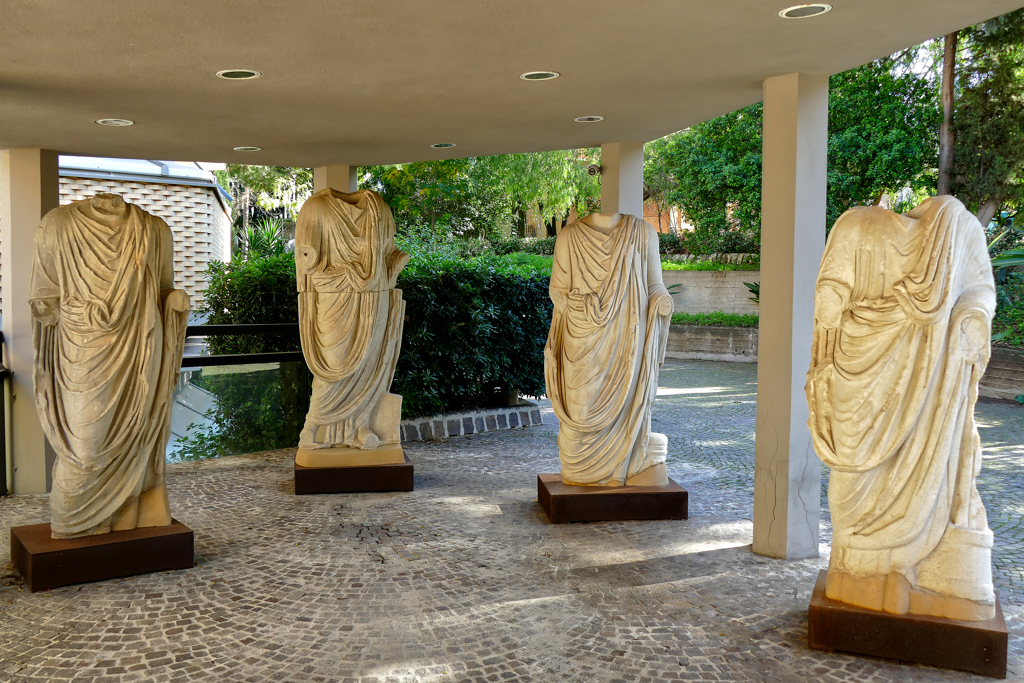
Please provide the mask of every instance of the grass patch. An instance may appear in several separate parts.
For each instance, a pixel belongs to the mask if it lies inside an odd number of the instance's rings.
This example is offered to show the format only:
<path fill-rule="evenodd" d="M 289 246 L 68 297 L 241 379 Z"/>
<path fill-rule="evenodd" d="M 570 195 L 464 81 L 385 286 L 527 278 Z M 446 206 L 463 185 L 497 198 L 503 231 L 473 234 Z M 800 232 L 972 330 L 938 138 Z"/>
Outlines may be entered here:
<path fill-rule="evenodd" d="M 521 252 L 515 252 L 508 255 L 509 258 L 518 265 L 528 268 L 539 274 L 550 277 L 553 264 L 553 256 L 532 254 Z"/>
<path fill-rule="evenodd" d="M 661 262 L 662 270 L 667 271 L 757 271 L 761 269 L 759 263 L 749 264 L 739 264 L 717 263 L 706 261 L 678 263 L 664 260 Z"/>
<path fill-rule="evenodd" d="M 717 326 L 757 328 L 759 324 L 759 314 L 733 314 L 720 312 L 690 314 L 686 313 L 673 313 L 671 323 L 681 325 Z"/>

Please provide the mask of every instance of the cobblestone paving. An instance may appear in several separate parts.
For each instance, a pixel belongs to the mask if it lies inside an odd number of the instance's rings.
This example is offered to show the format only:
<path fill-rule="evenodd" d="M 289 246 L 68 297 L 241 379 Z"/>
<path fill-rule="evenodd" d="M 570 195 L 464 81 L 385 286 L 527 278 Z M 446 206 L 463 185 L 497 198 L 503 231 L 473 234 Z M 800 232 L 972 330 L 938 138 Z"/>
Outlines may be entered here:
<path fill-rule="evenodd" d="M 830 528 L 823 510 L 822 558 L 796 562 L 767 559 L 750 553 L 755 369 L 751 365 L 675 361 L 665 366 L 655 413 L 656 427 L 669 435 L 671 475 L 691 491 L 690 521 L 550 525 L 536 502 L 536 472 L 557 471 L 556 422 L 547 405 L 544 426 L 407 446 L 416 467 L 415 493 L 293 496 L 290 450 L 169 466 L 169 486 L 175 516 L 196 531 L 197 567 L 30 594 L 9 571 L 0 581 L 0 681 L 254 681 L 427 681 L 837 681 L 902 682 L 986 680 L 955 672 L 806 649 L 806 610 L 816 572 L 826 564 Z M 1011 634 L 1010 679 L 1024 680 L 1022 549 L 1024 408 L 984 403 L 977 410 L 987 457 L 980 485 L 996 535 L 996 574 Z M 19 496 L 0 501 L 0 527 L 45 521 L 49 515 L 43 496 Z M 0 550 L 0 570 L 10 561 L 6 543 Z"/>

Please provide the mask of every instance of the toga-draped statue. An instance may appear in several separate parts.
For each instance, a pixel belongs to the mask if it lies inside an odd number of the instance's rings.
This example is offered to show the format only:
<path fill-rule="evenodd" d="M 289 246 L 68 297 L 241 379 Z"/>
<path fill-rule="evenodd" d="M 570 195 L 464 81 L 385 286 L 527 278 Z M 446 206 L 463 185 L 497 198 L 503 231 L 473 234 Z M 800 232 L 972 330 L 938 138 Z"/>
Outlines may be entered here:
<path fill-rule="evenodd" d="M 299 444 L 301 450 L 338 446 L 368 450 L 399 442 L 401 396 L 388 393 L 398 359 L 404 323 L 404 303 L 401 290 L 395 288 L 398 275 L 410 259 L 394 245 L 395 223 L 390 209 L 376 192 L 364 190 L 349 194 L 329 188 L 315 193 L 302 207 L 297 221 L 295 246 L 301 341 L 304 357 L 314 377 L 309 411 Z"/>
<path fill-rule="evenodd" d="M 166 526 L 172 524 L 164 478 L 166 445 L 169 438 L 171 402 L 180 367 L 189 310 L 188 294 L 174 288 L 172 233 L 165 222 L 114 194 L 102 194 L 52 210 L 44 217 L 35 235 L 30 303 L 33 319 L 34 397 L 45 434 L 56 453 L 51 494 L 52 537 L 68 538 L 150 526 Z"/>
<path fill-rule="evenodd" d="M 636 216 L 595 214 L 564 227 L 557 239 L 549 293 L 555 307 L 544 357 L 547 392 L 559 421 L 558 445 L 563 483 L 581 485 L 665 485 L 668 481 L 666 465 L 667 437 L 651 431 L 651 413 L 657 390 L 658 374 L 664 359 L 673 302 L 662 280 L 658 240 L 655 228 Z"/>
<path fill-rule="evenodd" d="M 873 206 L 846 211 L 831 231 L 816 286 L 813 355 L 806 388 L 810 411 L 809 425 L 817 452 L 831 470 L 828 495 L 834 532 L 826 592 L 829 598 L 871 609 L 965 620 L 985 620 L 995 616 L 991 569 L 992 534 L 975 483 L 981 464 L 981 448 L 973 414 L 980 380 L 989 359 L 990 326 L 995 306 L 994 283 L 982 227 L 957 199 L 945 196 L 928 200 L 904 216 Z"/>

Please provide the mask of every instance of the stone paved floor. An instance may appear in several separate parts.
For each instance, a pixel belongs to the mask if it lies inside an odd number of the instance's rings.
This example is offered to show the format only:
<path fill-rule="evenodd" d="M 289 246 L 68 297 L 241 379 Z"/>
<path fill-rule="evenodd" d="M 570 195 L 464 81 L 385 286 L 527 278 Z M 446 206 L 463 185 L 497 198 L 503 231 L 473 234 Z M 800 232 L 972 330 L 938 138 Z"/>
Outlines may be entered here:
<path fill-rule="evenodd" d="M 556 422 L 547 410 L 548 425 L 407 447 L 417 469 L 415 493 L 295 497 L 291 479 L 291 451 L 275 452 L 170 466 L 169 484 L 175 516 L 196 530 L 196 568 L 29 594 L 8 569 L 0 584 L 0 681 L 396 681 L 641 681 L 666 680 L 765 681 L 981 681 L 969 675 L 876 659 L 820 653 L 806 649 L 806 610 L 816 571 L 826 565 L 829 536 L 825 514 L 820 559 L 786 563 L 750 553 L 753 462 L 754 366 L 675 361 L 664 367 L 655 426 L 670 436 L 671 474 L 691 491 L 690 521 L 550 525 L 536 503 L 536 472 L 557 471 Z M 1024 408 L 984 403 L 977 410 L 987 457 L 980 484 L 996 535 L 996 575 L 1011 633 L 1010 679 L 1024 680 L 1024 488 Z M 45 497 L 19 496 L 0 501 L 0 527 L 47 520 Z M 6 544 L 0 548 L 0 568 L 10 561 Z"/>

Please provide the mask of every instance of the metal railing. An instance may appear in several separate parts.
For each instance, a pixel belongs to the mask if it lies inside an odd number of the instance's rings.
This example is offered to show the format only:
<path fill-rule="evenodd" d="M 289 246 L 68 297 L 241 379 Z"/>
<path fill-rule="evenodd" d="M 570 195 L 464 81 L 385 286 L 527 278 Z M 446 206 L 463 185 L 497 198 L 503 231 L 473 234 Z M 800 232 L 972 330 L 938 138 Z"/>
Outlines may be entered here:
<path fill-rule="evenodd" d="M 308 411 L 313 377 L 306 365 L 302 350 L 252 353 L 199 355 L 183 355 L 179 388 L 192 385 L 204 392 L 212 394 L 219 405 L 230 409 L 239 398 L 231 393 L 229 377 L 266 377 L 265 373 L 276 366 L 281 374 L 281 408 L 286 419 L 298 419 L 300 427 Z M 202 325 L 188 325 L 185 339 L 231 335 L 293 336 L 297 345 L 299 336 L 299 323 L 287 323 Z M 212 370 L 225 366 L 238 366 L 237 370 L 225 369 Z M 257 388 L 265 380 L 248 379 L 243 381 L 256 381 Z M 193 373 L 199 372 L 199 381 Z"/>
<path fill-rule="evenodd" d="M 286 351 L 248 354 L 230 354 L 191 356 L 183 356 L 182 368 L 192 368 L 280 362 L 294 362 L 305 361 L 301 351 Z M 188 325 L 186 331 L 186 338 L 232 335 L 261 335 L 299 332 L 299 323 L 272 323 L 265 324 Z"/>

